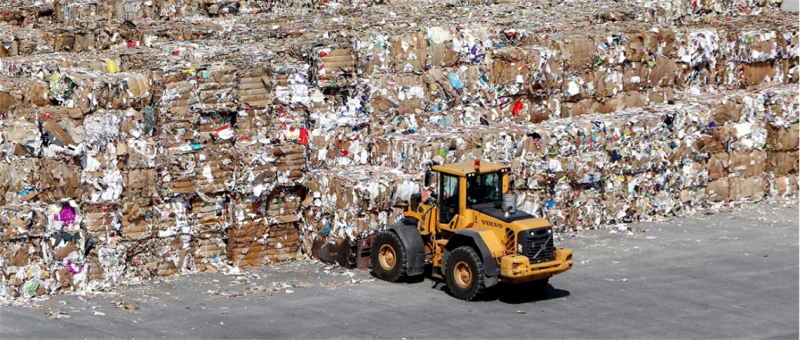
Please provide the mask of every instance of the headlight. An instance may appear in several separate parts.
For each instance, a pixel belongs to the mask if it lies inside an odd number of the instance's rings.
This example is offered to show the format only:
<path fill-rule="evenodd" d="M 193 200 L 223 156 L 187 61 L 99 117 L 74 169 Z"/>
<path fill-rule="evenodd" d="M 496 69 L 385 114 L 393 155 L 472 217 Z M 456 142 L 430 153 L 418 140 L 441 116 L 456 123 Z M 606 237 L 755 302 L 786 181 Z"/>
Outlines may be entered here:
<path fill-rule="evenodd" d="M 518 244 L 518 253 L 522 253 L 523 252 L 523 248 L 522 244 Z"/>

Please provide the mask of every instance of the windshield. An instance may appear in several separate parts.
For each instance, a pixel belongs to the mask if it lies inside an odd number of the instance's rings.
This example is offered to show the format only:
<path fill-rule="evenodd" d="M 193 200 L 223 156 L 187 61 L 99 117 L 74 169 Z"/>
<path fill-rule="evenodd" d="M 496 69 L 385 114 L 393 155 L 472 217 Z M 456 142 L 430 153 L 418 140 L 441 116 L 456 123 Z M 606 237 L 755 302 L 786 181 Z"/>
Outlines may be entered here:
<path fill-rule="evenodd" d="M 496 173 L 486 173 L 467 178 L 467 204 L 469 205 L 487 203 L 493 202 L 501 200 L 502 194 L 502 178 L 500 173 L 494 172 Z"/>

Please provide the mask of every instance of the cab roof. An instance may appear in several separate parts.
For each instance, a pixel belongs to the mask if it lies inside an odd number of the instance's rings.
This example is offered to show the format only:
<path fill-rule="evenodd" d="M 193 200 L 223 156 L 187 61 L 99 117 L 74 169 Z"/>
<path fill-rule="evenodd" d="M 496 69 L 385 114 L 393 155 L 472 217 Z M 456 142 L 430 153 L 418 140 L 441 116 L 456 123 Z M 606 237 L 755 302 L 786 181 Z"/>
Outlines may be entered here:
<path fill-rule="evenodd" d="M 433 166 L 432 170 L 460 176 L 465 176 L 476 172 L 474 161 L 469 161 L 467 162 L 462 162 Z M 479 171 L 479 173 L 486 173 L 504 170 L 508 171 L 511 167 L 501 164 L 481 161 Z"/>

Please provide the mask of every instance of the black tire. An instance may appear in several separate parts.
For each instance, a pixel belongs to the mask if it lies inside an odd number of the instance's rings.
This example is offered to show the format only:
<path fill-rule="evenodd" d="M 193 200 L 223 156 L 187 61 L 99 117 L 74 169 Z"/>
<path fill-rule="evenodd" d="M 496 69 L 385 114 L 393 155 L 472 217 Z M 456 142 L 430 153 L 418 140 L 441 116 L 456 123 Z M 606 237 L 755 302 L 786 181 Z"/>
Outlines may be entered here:
<path fill-rule="evenodd" d="M 472 247 L 466 246 L 462 246 L 450 252 L 445 264 L 445 272 L 446 284 L 450 291 L 456 298 L 469 301 L 473 300 L 478 296 L 485 291 L 484 274 L 483 264 L 478 254 Z M 463 273 L 467 268 L 469 271 L 469 279 L 466 281 L 463 275 L 456 275 L 457 266 L 459 272 Z"/>
<path fill-rule="evenodd" d="M 376 276 L 381 279 L 390 282 L 397 282 L 401 277 L 406 275 L 407 261 L 407 254 L 401 240 L 395 232 L 388 230 L 384 230 L 377 234 L 373 242 L 371 250 L 371 262 L 372 268 Z M 391 251 L 392 255 L 393 261 L 389 261 L 389 254 Z M 382 256 L 384 261 L 382 262 Z"/>

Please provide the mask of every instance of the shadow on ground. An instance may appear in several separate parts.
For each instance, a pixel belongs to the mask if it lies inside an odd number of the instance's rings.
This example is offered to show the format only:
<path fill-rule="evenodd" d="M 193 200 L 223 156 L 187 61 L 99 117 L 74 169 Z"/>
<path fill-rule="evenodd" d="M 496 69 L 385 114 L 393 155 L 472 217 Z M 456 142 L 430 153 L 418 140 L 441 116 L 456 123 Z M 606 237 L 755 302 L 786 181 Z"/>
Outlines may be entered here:
<path fill-rule="evenodd" d="M 508 304 L 520 304 L 557 299 L 569 296 L 571 292 L 564 290 L 555 288 L 549 284 L 542 288 L 535 288 L 529 284 L 522 284 L 514 285 L 501 283 L 496 286 L 490 288 L 475 300 L 478 301 L 497 301 Z M 444 281 L 431 279 L 432 284 L 431 289 L 436 289 L 449 296 L 455 300 Z"/>

